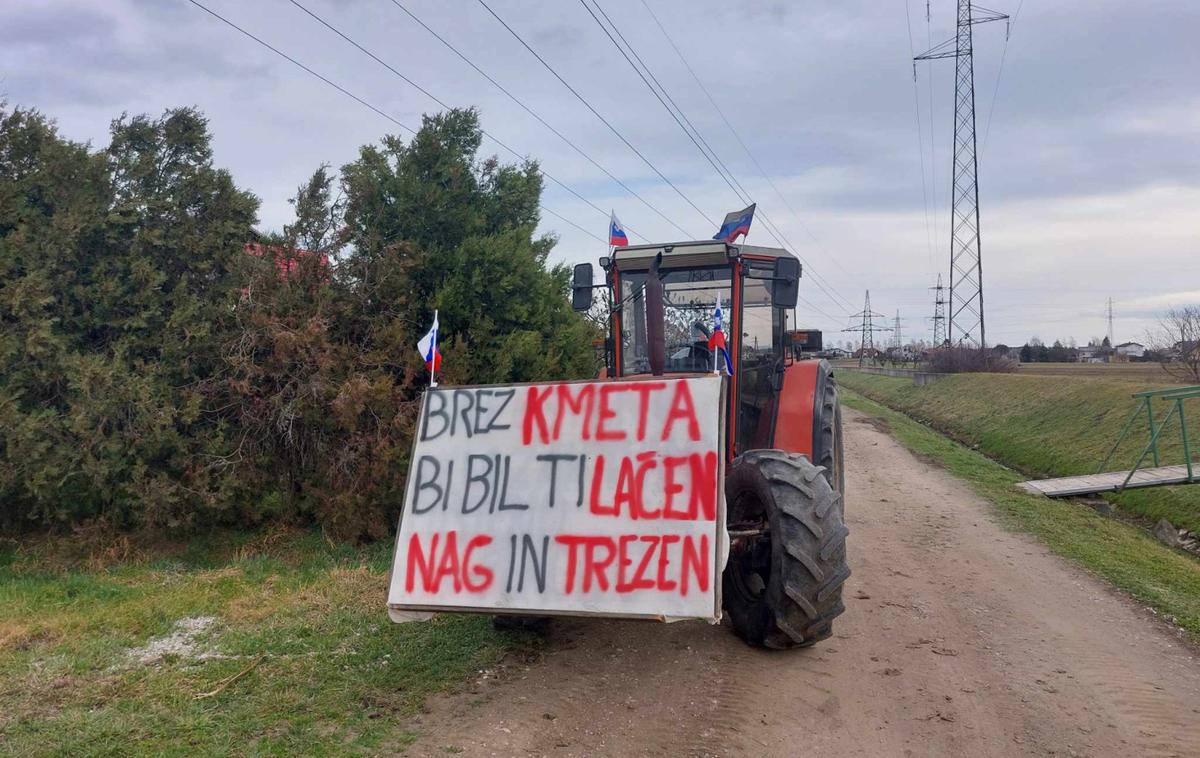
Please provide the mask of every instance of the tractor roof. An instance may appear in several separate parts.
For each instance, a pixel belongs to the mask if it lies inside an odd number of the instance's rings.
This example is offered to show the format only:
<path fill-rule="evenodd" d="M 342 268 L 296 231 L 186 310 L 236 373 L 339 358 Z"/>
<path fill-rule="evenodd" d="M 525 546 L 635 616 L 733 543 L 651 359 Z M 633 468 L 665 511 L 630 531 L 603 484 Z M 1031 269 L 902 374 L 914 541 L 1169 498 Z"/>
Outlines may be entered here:
<path fill-rule="evenodd" d="M 786 249 L 746 245 L 731 245 L 720 241 L 708 240 L 615 247 L 613 257 L 619 268 L 646 268 L 658 253 L 663 252 L 663 266 L 698 265 L 714 265 L 724 263 L 732 256 L 741 255 L 765 258 L 772 260 L 782 257 L 797 257 Z"/>

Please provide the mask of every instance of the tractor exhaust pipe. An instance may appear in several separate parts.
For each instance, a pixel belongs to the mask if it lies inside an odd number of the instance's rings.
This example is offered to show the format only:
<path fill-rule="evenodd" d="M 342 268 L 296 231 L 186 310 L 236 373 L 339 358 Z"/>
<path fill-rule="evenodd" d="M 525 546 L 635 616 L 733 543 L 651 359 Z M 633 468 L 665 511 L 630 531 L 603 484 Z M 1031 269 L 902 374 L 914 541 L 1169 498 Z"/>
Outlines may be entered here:
<path fill-rule="evenodd" d="M 661 377 L 664 373 L 665 361 L 664 318 L 664 288 L 659 273 L 662 256 L 661 251 L 651 264 L 647 277 L 645 287 L 647 344 L 649 352 L 648 357 L 652 375 Z"/>

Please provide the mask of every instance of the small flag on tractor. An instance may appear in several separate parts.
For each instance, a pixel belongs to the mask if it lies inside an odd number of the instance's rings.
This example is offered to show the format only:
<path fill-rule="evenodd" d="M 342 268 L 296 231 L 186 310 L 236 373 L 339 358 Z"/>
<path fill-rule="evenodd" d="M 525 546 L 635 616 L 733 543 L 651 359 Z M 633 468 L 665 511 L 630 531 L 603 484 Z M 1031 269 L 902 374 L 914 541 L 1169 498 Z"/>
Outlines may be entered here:
<path fill-rule="evenodd" d="M 732 366 L 726 343 L 722 322 L 723 315 L 720 303 L 720 295 L 718 292 L 714 314 L 714 329 L 709 339 L 708 344 L 709 349 L 714 351 L 714 373 L 720 373 L 720 364 L 717 359 L 722 359 L 725 368 L 728 375 L 732 376 Z"/>
<path fill-rule="evenodd" d="M 712 239 L 717 240 L 722 240 L 731 245 L 740 236 L 748 235 L 757 204 L 752 204 L 745 209 L 727 214 L 722 225 Z"/>
<path fill-rule="evenodd" d="M 615 211 L 611 212 L 610 223 L 609 242 L 610 246 L 627 246 L 629 242 L 626 232 L 615 215 Z"/>
<path fill-rule="evenodd" d="M 436 374 L 440 369 L 441 359 L 440 351 L 438 350 L 439 328 L 438 313 L 435 309 L 433 324 L 430 330 L 418 343 L 418 350 L 430 372 L 430 387 L 437 387 Z"/>

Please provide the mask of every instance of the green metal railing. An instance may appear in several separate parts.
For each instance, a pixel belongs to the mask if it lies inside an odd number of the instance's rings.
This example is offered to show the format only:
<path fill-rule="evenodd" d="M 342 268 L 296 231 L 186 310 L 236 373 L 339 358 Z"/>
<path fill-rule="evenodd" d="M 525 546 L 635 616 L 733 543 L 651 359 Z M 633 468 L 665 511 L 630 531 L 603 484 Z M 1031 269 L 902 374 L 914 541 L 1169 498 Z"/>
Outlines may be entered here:
<path fill-rule="evenodd" d="M 1133 413 L 1128 420 L 1119 438 L 1098 468 L 1097 473 L 1103 473 L 1109 461 L 1126 438 L 1138 418 L 1144 414 L 1149 425 L 1150 439 L 1119 489 L 1123 489 L 1146 460 L 1147 456 L 1151 456 L 1155 467 L 1160 466 L 1160 452 L 1158 444 L 1162 433 L 1174 416 L 1178 416 L 1188 483 L 1197 481 L 1194 469 L 1184 409 L 1184 400 L 1200 397 L 1200 385 L 1139 392 L 1132 395 L 1138 402 Z M 1163 400 L 1170 406 L 1160 422 L 1155 420 L 1153 405 L 1155 399 Z"/>

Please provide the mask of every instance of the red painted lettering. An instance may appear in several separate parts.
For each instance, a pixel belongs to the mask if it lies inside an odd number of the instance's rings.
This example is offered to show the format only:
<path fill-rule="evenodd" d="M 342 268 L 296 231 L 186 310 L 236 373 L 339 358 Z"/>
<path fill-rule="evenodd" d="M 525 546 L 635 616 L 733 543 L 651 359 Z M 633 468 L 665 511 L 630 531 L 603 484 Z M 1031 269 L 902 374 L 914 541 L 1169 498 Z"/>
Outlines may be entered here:
<path fill-rule="evenodd" d="M 626 386 L 629 390 L 639 395 L 638 420 L 636 439 L 640 441 L 644 440 L 645 436 L 649 406 L 649 398 L 651 393 L 665 389 L 666 384 L 662 382 L 633 382 Z"/>
<path fill-rule="evenodd" d="M 603 455 L 597 455 L 593 474 L 589 506 L 590 512 L 596 515 L 606 516 L 610 515 L 615 516 L 619 515 L 619 508 L 615 502 L 611 505 L 604 505 L 601 501 L 601 490 L 603 483 L 605 459 Z"/>
<path fill-rule="evenodd" d="M 626 505 L 632 517 L 636 510 L 637 496 L 635 488 L 637 479 L 632 459 L 626 457 L 621 460 L 616 491 L 613 502 L 613 515 L 620 517 L 622 510 L 622 505 Z"/>
<path fill-rule="evenodd" d="M 701 439 L 699 426 L 687 381 L 680 380 L 674 383 L 675 390 L 670 409 L 664 423 L 661 440 L 665 441 L 669 439 L 676 420 L 684 420 L 687 424 L 687 431 L 690 440 L 697 441 Z"/>
<path fill-rule="evenodd" d="M 463 583 L 468 592 L 477 593 L 483 592 L 491 585 L 494 578 L 493 570 L 485 566 L 477 565 L 471 566 L 472 556 L 475 549 L 485 547 L 493 541 L 492 536 L 482 535 L 477 535 L 470 540 L 464 552 L 462 563 Z M 478 581 L 472 582 L 472 574 L 478 577 Z"/>
<path fill-rule="evenodd" d="M 632 583 L 627 578 L 626 569 L 634 564 L 629 555 L 629 551 L 628 547 L 630 543 L 637 542 L 638 538 L 637 535 L 623 535 L 618 538 L 618 566 L 617 581 L 615 587 L 616 592 L 625 594 L 633 591 L 634 587 Z"/>
<path fill-rule="evenodd" d="M 682 547 L 682 564 L 680 590 L 681 596 L 687 596 L 689 589 L 689 566 L 696 577 L 697 590 L 701 592 L 707 592 L 709 585 L 709 544 L 708 535 L 701 535 L 699 548 L 697 549 L 694 537 L 689 535 L 683 538 Z"/>
<path fill-rule="evenodd" d="M 569 595 L 573 593 L 575 584 L 575 577 L 578 564 L 578 554 L 577 549 L 589 539 L 584 537 L 569 535 L 558 535 L 554 538 L 557 543 L 564 545 L 568 548 L 568 554 L 564 592 Z"/>
<path fill-rule="evenodd" d="M 677 581 L 666 579 L 666 571 L 669 564 L 669 546 L 680 541 L 680 535 L 663 535 L 661 538 L 661 545 L 659 551 L 656 578 L 656 585 L 659 590 L 664 591 L 668 591 L 673 590 L 677 585 Z"/>
<path fill-rule="evenodd" d="M 613 384 L 605 384 L 599 389 L 600 398 L 598 419 L 595 437 L 597 441 L 614 441 L 626 439 L 627 435 L 624 430 L 614 430 L 606 429 L 605 422 L 610 419 L 616 418 L 616 413 L 609 405 L 609 399 L 612 394 L 625 390 L 621 385 Z"/>
<path fill-rule="evenodd" d="M 428 559 L 422 551 L 419 534 L 413 533 L 410 538 L 407 553 L 407 573 L 405 586 L 406 592 L 413 592 L 417 573 L 419 570 L 421 579 L 421 588 L 428 593 L 436 590 L 432 589 L 434 578 L 434 563 L 438 547 L 439 533 L 433 533 Z"/>
<path fill-rule="evenodd" d="M 544 445 L 549 442 L 549 434 L 543 406 L 553 393 L 554 386 L 545 387 L 543 393 L 539 393 L 538 387 L 531 385 L 528 390 L 522 429 L 523 445 L 530 445 L 532 440 L 535 422 L 540 432 L 541 441 Z"/>
<path fill-rule="evenodd" d="M 451 530 L 446 533 L 441 560 L 439 561 L 432 591 L 438 592 L 443 578 L 449 575 L 452 581 L 454 593 L 458 593 L 462 590 L 460 570 L 460 564 L 458 559 L 457 540 L 457 531 Z"/>
<path fill-rule="evenodd" d="M 640 537 L 640 541 L 648 545 L 637 568 L 631 586 L 631 590 L 644 589 L 655 589 L 656 585 L 653 579 L 646 577 L 646 571 L 655 553 L 655 548 L 659 545 L 660 537 L 657 535 L 645 535 Z"/>
<path fill-rule="evenodd" d="M 645 495 L 644 480 L 647 473 L 657 467 L 657 453 L 649 451 L 637 454 L 637 468 L 635 480 L 635 498 L 630 514 L 633 519 L 655 519 L 661 517 L 661 510 L 647 511 L 645 505 Z"/>
<path fill-rule="evenodd" d="M 697 504 L 702 514 L 701 518 L 709 522 L 716 519 L 717 485 L 717 453 L 709 451 L 702 456 L 696 452 L 689 456 L 689 466 L 691 474 L 691 496 L 689 506 L 689 510 L 693 519 L 697 518 Z"/>
<path fill-rule="evenodd" d="M 556 442 L 560 438 L 563 421 L 567 412 L 577 415 L 582 414 L 581 435 L 583 440 L 590 440 L 590 427 L 595 396 L 595 385 L 590 384 L 580 385 L 579 394 L 573 397 L 571 393 L 571 385 L 563 384 L 557 386 L 558 407 L 554 425 L 553 438 Z"/>
<path fill-rule="evenodd" d="M 678 592 L 685 597 L 690 592 L 708 592 L 711 585 L 710 539 L 708 535 L 628 535 L 614 537 L 599 535 L 556 535 L 554 540 L 567 548 L 565 594 L 573 594 L 577 588 L 583 593 L 611 591 L 622 594 L 640 591 Z M 680 545 L 679 561 L 671 560 L 672 545 Z M 638 556 L 635 550 L 643 545 L 646 549 Z M 614 583 L 612 570 L 614 562 L 616 566 Z"/>
<path fill-rule="evenodd" d="M 584 571 L 583 592 L 587 593 L 591 591 L 593 576 L 601 591 L 607 591 L 609 587 L 608 577 L 605 573 L 614 561 L 617 553 L 611 538 L 607 537 L 593 537 L 588 539 L 586 547 L 586 563 Z M 596 552 L 598 548 L 602 548 L 608 553 L 604 559 L 596 559 Z"/>
<path fill-rule="evenodd" d="M 687 464 L 688 460 L 687 456 L 668 456 L 663 459 L 665 484 L 664 489 L 664 506 L 662 510 L 662 517 L 671 520 L 685 520 L 689 518 L 687 511 L 675 511 L 672 506 L 677 495 L 685 490 L 684 485 L 676 481 L 676 469 Z"/>

